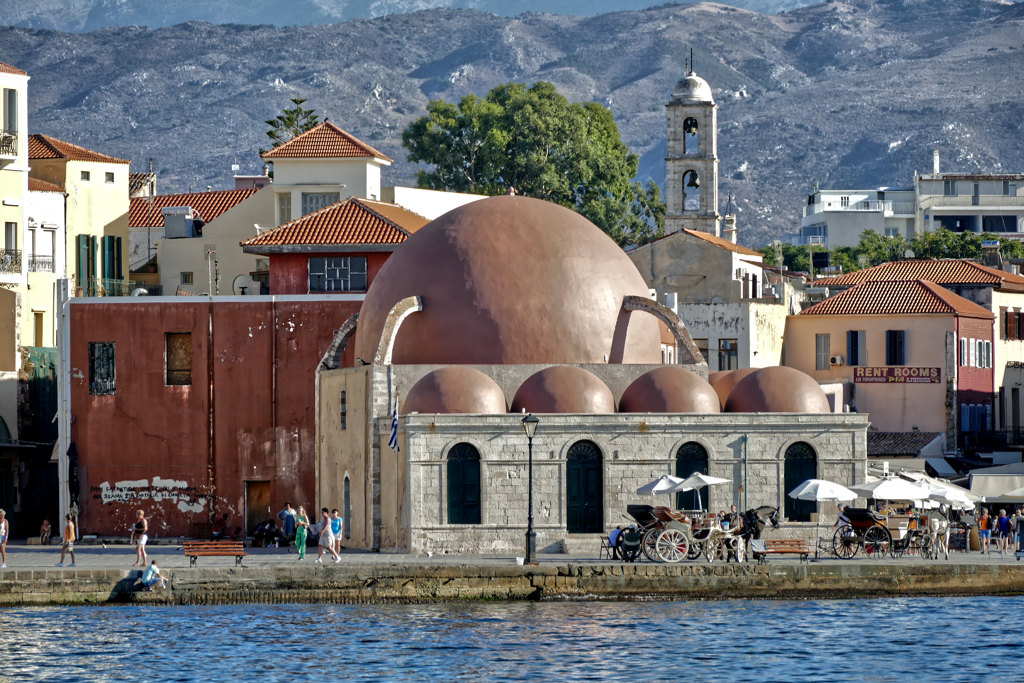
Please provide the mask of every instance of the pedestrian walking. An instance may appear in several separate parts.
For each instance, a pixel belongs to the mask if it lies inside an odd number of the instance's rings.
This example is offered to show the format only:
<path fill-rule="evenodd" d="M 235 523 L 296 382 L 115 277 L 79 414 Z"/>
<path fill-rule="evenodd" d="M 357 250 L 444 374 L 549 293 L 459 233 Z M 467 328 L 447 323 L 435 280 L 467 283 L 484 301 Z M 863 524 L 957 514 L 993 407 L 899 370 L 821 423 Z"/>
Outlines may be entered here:
<path fill-rule="evenodd" d="M 988 513 L 987 508 L 982 508 L 981 513 L 978 519 L 978 527 L 980 550 L 981 554 L 988 554 L 990 549 L 990 541 L 992 529 L 992 520 Z"/>
<path fill-rule="evenodd" d="M 136 561 L 132 566 L 145 567 L 147 558 L 145 547 L 148 540 L 148 521 L 145 517 L 144 511 L 140 509 L 136 513 L 136 519 L 131 536 L 131 542 L 135 543 L 137 556 Z"/>
<path fill-rule="evenodd" d="M 336 553 L 340 554 L 342 539 L 343 519 L 340 517 L 337 509 L 333 509 L 331 513 L 331 529 L 335 539 L 334 546 Z"/>
<path fill-rule="evenodd" d="M 71 559 L 70 567 L 75 567 L 75 558 L 73 545 L 76 538 L 76 531 L 72 516 L 69 513 L 65 515 L 66 524 L 64 529 L 61 555 L 60 562 L 55 565 L 63 568 L 66 553 L 70 553 Z"/>
<path fill-rule="evenodd" d="M 52 534 L 52 529 L 50 521 L 48 517 L 45 517 L 40 529 L 40 545 L 49 545 Z"/>
<path fill-rule="evenodd" d="M 297 548 L 299 561 L 303 560 L 305 556 L 308 530 L 310 524 L 308 516 L 304 509 L 304 507 L 300 505 L 298 509 L 297 518 L 296 535 L 295 540 Z"/>
<path fill-rule="evenodd" d="M 153 560 L 143 573 L 141 581 L 148 591 L 152 591 L 155 585 L 159 584 L 162 589 L 167 589 L 167 579 L 161 575 L 158 567 L 157 560 Z"/>
<path fill-rule="evenodd" d="M 286 547 L 289 542 L 295 539 L 295 534 L 297 523 L 297 514 L 295 509 L 293 509 L 290 502 L 286 502 L 283 510 L 278 513 L 277 519 L 282 521 L 283 540 Z"/>
<path fill-rule="evenodd" d="M 1009 550 L 1009 542 L 1011 529 L 1010 520 L 1007 516 L 1005 509 L 1000 509 L 998 517 L 995 524 L 998 535 L 998 539 L 1000 550 L 1000 554 L 1006 554 Z"/>
<path fill-rule="evenodd" d="M 318 556 L 316 563 L 322 564 L 322 560 L 325 549 L 334 557 L 335 564 L 340 562 L 340 555 L 335 551 L 334 542 L 335 541 L 328 509 L 325 506 L 321 511 L 321 528 L 318 547 Z"/>
<path fill-rule="evenodd" d="M 9 521 L 7 520 L 5 510 L 0 509 L 0 555 L 2 555 L 2 564 L 0 564 L 0 568 L 6 568 L 6 545 L 9 534 Z"/>

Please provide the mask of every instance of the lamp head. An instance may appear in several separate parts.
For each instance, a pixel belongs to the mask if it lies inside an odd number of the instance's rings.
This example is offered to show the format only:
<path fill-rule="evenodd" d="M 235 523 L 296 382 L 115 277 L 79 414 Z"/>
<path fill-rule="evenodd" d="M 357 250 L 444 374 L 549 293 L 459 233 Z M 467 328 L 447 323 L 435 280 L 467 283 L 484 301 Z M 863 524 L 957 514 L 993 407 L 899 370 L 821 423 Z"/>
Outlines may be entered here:
<path fill-rule="evenodd" d="M 533 438 L 540 420 L 532 414 L 528 414 L 521 421 L 524 431 L 529 439 Z"/>

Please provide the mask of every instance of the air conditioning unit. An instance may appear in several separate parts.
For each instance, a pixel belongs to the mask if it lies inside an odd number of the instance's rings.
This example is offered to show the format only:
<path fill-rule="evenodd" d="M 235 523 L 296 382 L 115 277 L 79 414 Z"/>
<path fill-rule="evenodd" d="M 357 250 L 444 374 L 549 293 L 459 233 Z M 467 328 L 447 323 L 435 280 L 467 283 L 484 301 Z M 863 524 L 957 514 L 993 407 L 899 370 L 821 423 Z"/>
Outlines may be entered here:
<path fill-rule="evenodd" d="M 830 364 L 834 366 L 840 366 L 844 365 L 844 357 L 840 355 L 835 356 L 830 356 Z"/>

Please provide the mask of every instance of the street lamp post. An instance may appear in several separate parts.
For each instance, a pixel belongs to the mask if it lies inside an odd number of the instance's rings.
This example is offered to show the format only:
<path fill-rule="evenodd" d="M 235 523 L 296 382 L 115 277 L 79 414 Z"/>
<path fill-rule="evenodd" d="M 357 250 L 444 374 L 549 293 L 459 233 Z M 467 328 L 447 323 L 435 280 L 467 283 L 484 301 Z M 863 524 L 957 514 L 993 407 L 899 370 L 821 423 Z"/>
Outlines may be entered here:
<path fill-rule="evenodd" d="M 529 455 L 528 474 L 528 526 L 526 534 L 526 546 L 525 565 L 532 565 L 536 563 L 536 534 L 534 530 L 533 509 L 533 480 L 532 457 L 532 442 L 540 419 L 530 414 L 522 419 L 523 429 L 528 439 L 528 451 Z"/>

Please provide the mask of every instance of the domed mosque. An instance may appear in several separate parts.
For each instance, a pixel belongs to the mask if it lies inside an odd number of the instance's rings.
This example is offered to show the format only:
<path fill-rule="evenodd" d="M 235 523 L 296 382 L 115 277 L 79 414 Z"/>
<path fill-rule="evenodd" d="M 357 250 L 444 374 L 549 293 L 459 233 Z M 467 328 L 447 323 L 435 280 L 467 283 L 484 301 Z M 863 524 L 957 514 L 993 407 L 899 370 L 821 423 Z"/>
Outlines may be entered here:
<path fill-rule="evenodd" d="M 805 381 L 760 370 L 734 380 L 728 394 L 719 389 L 724 379 L 708 383 L 708 366 L 679 316 L 656 301 L 629 257 L 600 229 L 573 211 L 544 201 L 516 196 L 497 196 L 462 205 L 420 228 L 387 259 L 370 285 L 359 314 L 343 324 L 317 372 L 318 493 L 325 502 L 344 498 L 351 532 L 348 546 L 394 552 L 522 552 L 531 480 L 538 549 L 543 552 L 596 552 L 594 536 L 616 526 L 627 504 L 658 501 L 637 499 L 636 489 L 662 473 L 686 476 L 697 470 L 728 480 L 700 498 L 714 509 L 727 509 L 742 494 L 753 505 L 783 506 L 786 481 L 780 486 L 782 463 L 793 453 L 829 460 L 830 471 L 864 472 L 865 416 L 833 415 Z M 712 97 L 708 84 L 691 73 L 677 85 L 673 101 Z M 823 447 L 823 433 L 848 432 L 849 450 Z M 674 338 L 677 364 L 662 364 L 665 332 Z M 339 367 L 348 343 L 353 343 L 357 367 Z M 783 386 L 799 387 L 801 399 L 788 402 L 779 397 Z M 536 415 L 536 432 L 527 438 L 523 413 Z"/>

